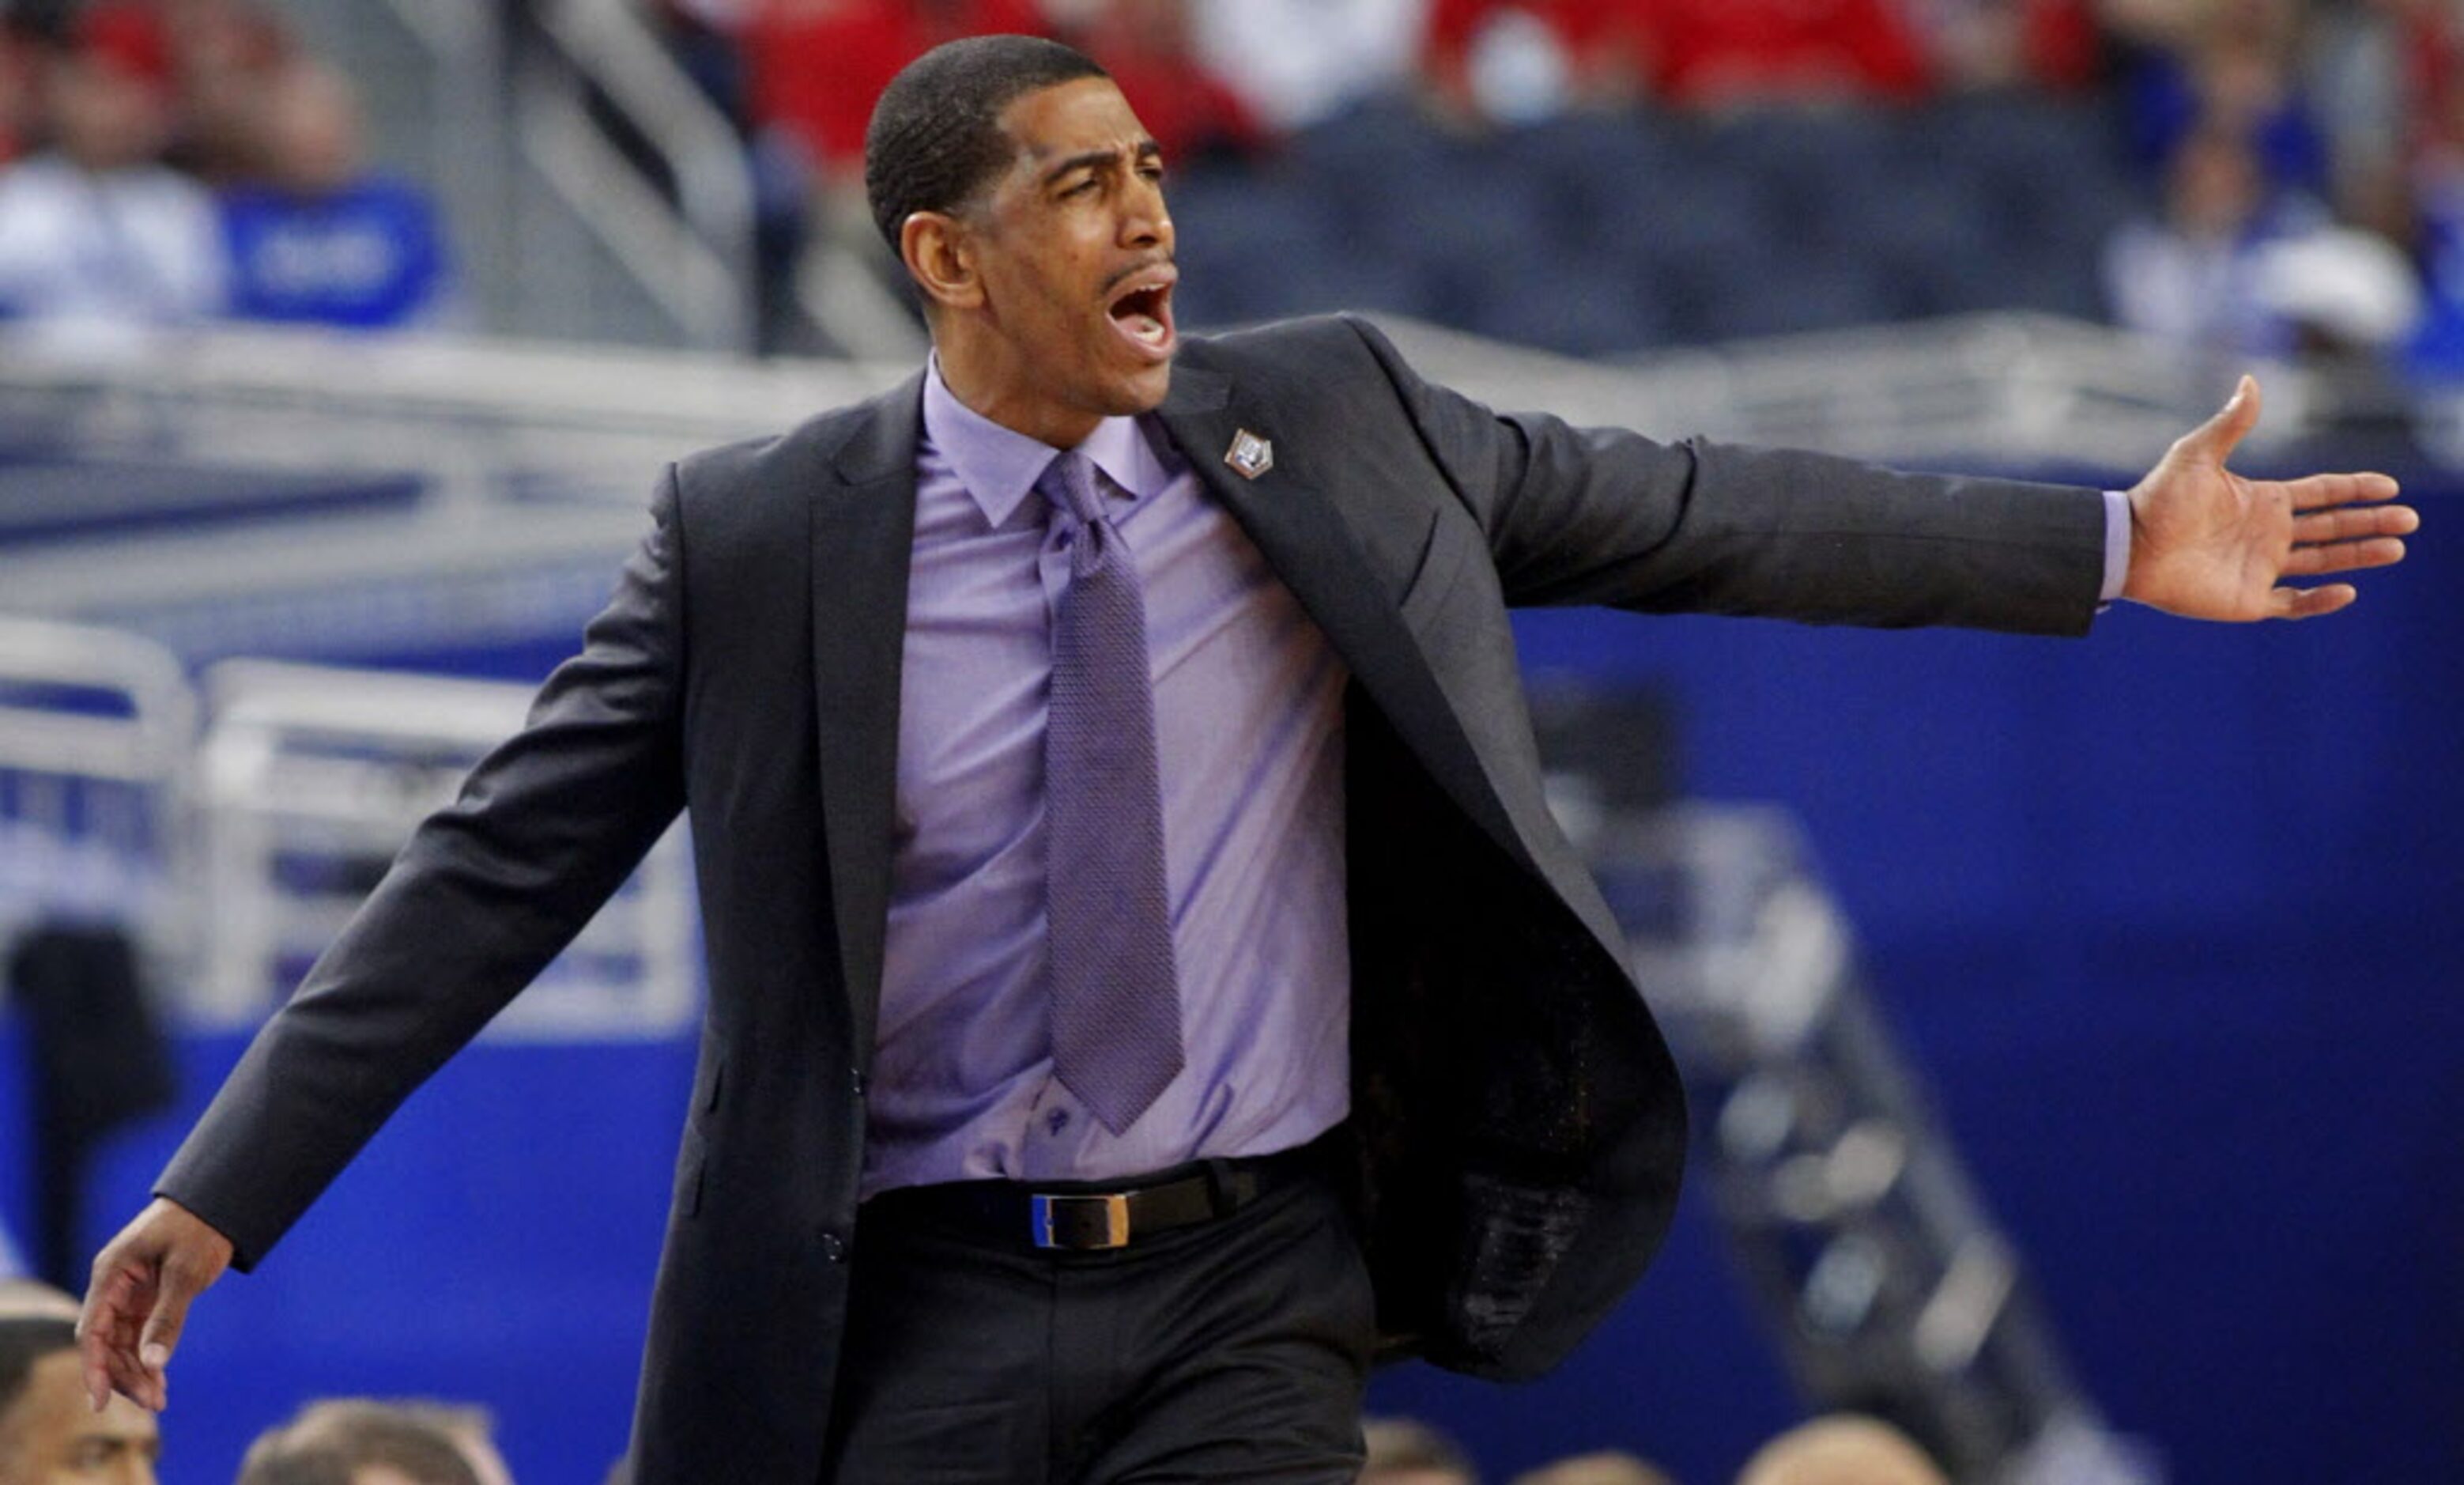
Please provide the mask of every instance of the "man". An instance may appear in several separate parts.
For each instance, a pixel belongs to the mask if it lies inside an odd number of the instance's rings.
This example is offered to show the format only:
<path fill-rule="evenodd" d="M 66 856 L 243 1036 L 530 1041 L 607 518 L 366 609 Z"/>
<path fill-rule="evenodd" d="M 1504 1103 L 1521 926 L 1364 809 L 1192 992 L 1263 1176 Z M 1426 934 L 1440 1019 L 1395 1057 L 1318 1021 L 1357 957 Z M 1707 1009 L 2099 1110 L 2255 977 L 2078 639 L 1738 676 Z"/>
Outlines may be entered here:
<path fill-rule="evenodd" d="M 99 1410 L 92 1408 L 83 1384 L 74 1319 L 52 1309 L 22 1304 L 0 1319 L 0 1485 L 154 1485 L 161 1445 L 154 1416 L 127 1398 L 114 1397 Z"/>
<path fill-rule="evenodd" d="M 435 209 L 425 193 L 409 183 L 370 169 L 364 158 L 359 102 L 342 76 L 316 63 L 299 61 L 272 72 L 254 106 L 247 177 L 221 194 L 220 209 L 230 270 L 229 312 L 236 318 L 370 330 L 408 327 L 436 320 L 448 294 L 450 269 Z"/>
<path fill-rule="evenodd" d="M 194 322 L 222 311 L 225 294 L 223 251 L 212 202 L 205 188 L 159 163 L 173 124 L 169 59 L 145 18 L 121 8 L 100 8 L 80 15 L 69 45 L 49 58 L 40 75 L 49 148 L 0 170 L 0 320 L 23 321 L 16 332 L 69 350 L 119 351 L 137 345 L 153 330 Z"/>
<path fill-rule="evenodd" d="M 249 1460 L 285 1461 L 332 1456 L 352 1469 L 386 1467 L 424 1482 L 430 1477 L 449 1485 L 468 1477 L 473 1485 L 512 1485 L 510 1471 L 495 1444 L 494 1420 L 485 1408 L 425 1400 L 389 1402 L 364 1398 L 331 1398 L 307 1404 L 290 1423 L 266 1432 L 252 1446 Z M 437 1442 L 451 1452 L 458 1464 L 435 1462 Z"/>
<path fill-rule="evenodd" d="M 929 307 L 935 360 L 895 393 L 671 469 L 616 597 L 513 739 L 430 823 L 239 1067 L 139 1217 L 98 1256 L 85 1317 L 91 1388 L 164 1405 L 165 1368 L 193 1296 L 231 1264 L 256 1262 L 395 1106 L 560 948 L 676 813 L 693 810 L 711 998 L 648 1344 L 631 1456 L 640 1481 L 1349 1481 L 1360 1467 L 1359 1395 L 1375 1347 L 1501 1379 L 1551 1366 L 1629 1288 L 1667 1224 L 1683 1147 L 1683 1100 L 1603 902 L 1546 811 L 1505 608 L 1572 602 L 2078 632 L 2112 593 L 2215 618 L 2326 613 L 2354 595 L 2277 581 L 2395 561 L 2414 520 L 2381 476 L 2252 485 L 2221 466 L 2258 410 L 2250 387 L 2126 497 L 2050 487 L 1912 478 L 1809 455 L 1678 445 L 1489 411 L 1420 380 L 1364 324 L 1324 320 L 1182 345 L 1172 323 L 1173 238 L 1153 142 L 1093 64 L 1049 42 L 985 37 L 931 53 L 884 94 L 868 141 L 870 202 Z"/>
<path fill-rule="evenodd" d="M 389 1405 L 363 1399 L 334 1399 L 310 1405 L 293 1421 L 267 1431 L 253 1442 L 243 1461 L 236 1485 L 490 1485 L 470 1453 L 470 1420 L 457 1411 L 420 1406 Z M 493 1445 L 486 1445 L 489 1459 L 495 1459 Z"/>

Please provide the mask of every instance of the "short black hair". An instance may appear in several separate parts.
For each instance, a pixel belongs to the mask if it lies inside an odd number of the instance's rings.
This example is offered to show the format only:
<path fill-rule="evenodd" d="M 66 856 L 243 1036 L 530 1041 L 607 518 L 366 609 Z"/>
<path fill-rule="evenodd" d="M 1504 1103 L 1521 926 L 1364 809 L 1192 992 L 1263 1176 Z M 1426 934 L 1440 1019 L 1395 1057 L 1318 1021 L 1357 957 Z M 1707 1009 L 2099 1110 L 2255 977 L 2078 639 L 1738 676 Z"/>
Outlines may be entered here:
<path fill-rule="evenodd" d="M 1020 97 L 1061 83 L 1109 76 L 1091 57 L 1059 42 L 1026 35 L 1001 34 L 962 38 L 936 47 L 902 70 L 885 89 L 871 115 L 866 137 L 866 185 L 872 219 L 894 254 L 900 252 L 904 221 L 916 211 L 955 211 L 1009 162 L 1012 146 L 1000 126 L 1000 115 Z"/>
<path fill-rule="evenodd" d="M 0 1415 L 11 1408 L 25 1390 L 35 1364 L 49 1356 L 77 1348 L 75 1321 L 51 1315 L 0 1319 Z"/>

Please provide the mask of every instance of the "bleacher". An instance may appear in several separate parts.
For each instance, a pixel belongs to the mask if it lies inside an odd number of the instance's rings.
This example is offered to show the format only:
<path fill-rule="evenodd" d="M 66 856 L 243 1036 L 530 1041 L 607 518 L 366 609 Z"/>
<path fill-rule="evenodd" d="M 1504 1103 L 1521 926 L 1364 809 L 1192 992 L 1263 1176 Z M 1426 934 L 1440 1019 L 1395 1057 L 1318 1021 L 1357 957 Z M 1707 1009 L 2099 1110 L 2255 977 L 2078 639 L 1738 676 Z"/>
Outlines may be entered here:
<path fill-rule="evenodd" d="M 1197 166 L 1176 179 L 1173 209 L 1188 277 L 1184 310 L 1197 323 L 1235 322 L 1347 307 L 1382 310 L 1579 356 L 1617 356 L 1664 347 L 2006 309 L 2100 319 L 2099 249 L 2114 226 L 2142 204 L 2105 109 L 2089 103 L 1997 97 L 1951 101 L 1901 112 L 1843 109 L 1757 113 L 1712 119 L 1582 114 L 1475 136 L 1446 131 L 1411 105 L 1371 105 L 1298 135 L 1262 165 Z"/>

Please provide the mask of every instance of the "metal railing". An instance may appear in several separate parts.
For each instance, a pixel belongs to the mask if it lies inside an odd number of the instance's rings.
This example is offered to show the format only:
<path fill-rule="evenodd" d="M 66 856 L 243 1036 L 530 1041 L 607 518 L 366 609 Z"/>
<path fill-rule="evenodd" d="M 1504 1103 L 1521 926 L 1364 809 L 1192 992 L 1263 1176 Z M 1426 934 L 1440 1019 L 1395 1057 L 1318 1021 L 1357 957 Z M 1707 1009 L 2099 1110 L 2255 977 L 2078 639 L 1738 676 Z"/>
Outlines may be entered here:
<path fill-rule="evenodd" d="M 105 548 L 64 543 L 0 552 L 0 590 L 17 611 L 140 626 L 159 635 L 226 631 L 257 601 L 322 592 L 350 596 L 388 583 L 451 584 L 461 573 L 516 583 L 528 571 L 604 595 L 605 576 L 640 532 L 638 512 L 662 465 L 700 447 L 782 432 L 816 411 L 867 397 L 914 371 L 914 362 L 750 361 L 728 355 L 425 336 L 380 342 L 306 331 L 226 329 L 178 338 L 140 360 L 71 362 L 31 346 L 0 345 L 0 426 L 38 426 L 76 449 L 268 467 L 416 473 L 429 494 L 416 510 L 382 516 L 305 518 L 267 531 L 114 538 Z M 1941 465 L 2064 463 L 2123 472 L 2144 467 L 2211 409 L 2213 366 L 2106 328 L 2036 317 L 1992 316 L 1677 353 L 1614 366 L 1558 358 L 1404 321 L 1387 325 L 1420 370 L 1497 408 L 1546 408 L 1577 422 L 1629 427 L 1672 439 L 1691 433 Z M 2290 365 L 2268 369 L 2269 418 L 2244 446 L 2251 460 L 2318 431 L 2304 421 L 2314 368 Z M 455 608 L 466 618 L 531 601 L 500 590 Z"/>
<path fill-rule="evenodd" d="M 212 668 L 204 679 L 209 720 L 199 748 L 198 822 L 200 874 L 190 885 L 206 907 L 205 955 L 187 1009 L 207 1023 L 250 1025 L 266 1014 L 348 920 L 421 818 L 450 800 L 472 765 L 522 722 L 532 691 L 528 686 L 257 661 L 231 661 Z M 671 830 L 568 948 L 491 1027 L 495 1035 L 610 1039 L 669 1034 L 689 1022 L 698 1005 L 693 900 L 681 827 Z"/>
<path fill-rule="evenodd" d="M 549 0 L 532 12 L 556 56 L 517 65 L 517 122 L 522 148 L 572 211 L 598 229 L 601 239 L 699 348 L 743 352 L 755 348 L 755 192 L 743 145 L 729 122 L 688 78 L 627 0 Z M 674 188 L 673 208 L 616 147 L 590 114 L 592 89 L 657 157 Z M 554 274 L 560 266 L 532 256 L 524 264 L 526 273 Z"/>
<path fill-rule="evenodd" d="M 1781 809 L 1692 805 L 1591 821 L 1585 833 L 1595 872 L 1632 934 L 1631 958 L 1678 1056 L 1696 1110 L 1696 1156 L 1732 1254 L 1801 1391 L 1817 1407 L 1880 1412 L 1915 1431 L 1957 1478 L 1999 1485 L 2152 1485 L 2162 1474 L 2145 1452 L 2109 1433 L 2027 1294 L 2019 1252 L 1994 1223 L 1859 974 L 1846 920 L 1811 872 L 1805 844 Z"/>
<path fill-rule="evenodd" d="M 33 922 L 57 917 L 127 920 L 151 953 L 175 962 L 189 953 L 193 921 L 175 885 L 185 864 L 188 765 L 197 711 L 185 673 L 169 650 L 130 635 L 81 626 L 0 618 L 0 942 Z"/>
<path fill-rule="evenodd" d="M 226 662 L 205 675 L 206 706 L 168 650 L 132 635 L 83 627 L 0 618 L 0 944 L 40 921 L 104 920 L 134 930 L 184 1020 L 204 1027 L 249 1027 L 269 1013 L 331 940 L 426 814 L 450 800 L 471 765 L 522 723 L 530 686 L 253 661 Z M 676 827 L 567 949 L 490 1029 L 495 1036 L 614 1040 L 669 1035 L 690 1022 L 699 1003 L 697 931 L 683 827 Z"/>

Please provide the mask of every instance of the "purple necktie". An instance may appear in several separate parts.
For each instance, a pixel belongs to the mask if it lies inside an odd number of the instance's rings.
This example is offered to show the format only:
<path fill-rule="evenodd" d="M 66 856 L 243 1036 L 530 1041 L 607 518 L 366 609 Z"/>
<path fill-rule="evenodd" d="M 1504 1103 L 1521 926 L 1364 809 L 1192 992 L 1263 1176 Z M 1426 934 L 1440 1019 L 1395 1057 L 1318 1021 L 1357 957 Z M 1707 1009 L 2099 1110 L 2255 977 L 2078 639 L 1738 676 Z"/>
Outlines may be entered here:
<path fill-rule="evenodd" d="M 1181 1070 L 1184 1060 L 1167 886 L 1144 605 L 1134 560 L 1104 510 L 1090 462 L 1074 450 L 1057 455 L 1037 483 L 1068 547 L 1071 579 L 1060 601 L 1054 632 L 1045 758 L 1047 920 L 1053 1058 L 1057 1076 L 1115 1136 L 1126 1131 Z"/>

